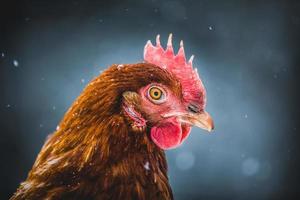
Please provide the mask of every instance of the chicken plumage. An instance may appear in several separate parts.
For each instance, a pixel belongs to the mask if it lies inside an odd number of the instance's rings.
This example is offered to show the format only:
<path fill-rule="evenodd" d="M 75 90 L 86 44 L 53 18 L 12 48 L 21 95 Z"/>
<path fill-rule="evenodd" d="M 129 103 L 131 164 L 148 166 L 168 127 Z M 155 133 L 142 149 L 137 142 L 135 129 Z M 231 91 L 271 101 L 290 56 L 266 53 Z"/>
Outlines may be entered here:
<path fill-rule="evenodd" d="M 70 108 L 62 119 L 56 132 L 49 137 L 42 148 L 26 180 L 20 186 L 11 199 L 13 200 L 22 199 L 124 199 L 173 199 L 172 191 L 168 181 L 166 160 L 164 150 L 178 146 L 189 134 L 191 125 L 201 122 L 201 126 L 211 126 L 206 129 L 211 129 L 213 125 L 211 120 L 206 112 L 196 106 L 192 107 L 184 101 L 183 86 L 179 78 L 169 70 L 150 63 L 138 63 L 140 64 L 113 65 L 92 81 L 87 86 Z M 183 114 L 185 109 L 190 114 Z M 200 95 L 202 103 L 204 97 Z"/>

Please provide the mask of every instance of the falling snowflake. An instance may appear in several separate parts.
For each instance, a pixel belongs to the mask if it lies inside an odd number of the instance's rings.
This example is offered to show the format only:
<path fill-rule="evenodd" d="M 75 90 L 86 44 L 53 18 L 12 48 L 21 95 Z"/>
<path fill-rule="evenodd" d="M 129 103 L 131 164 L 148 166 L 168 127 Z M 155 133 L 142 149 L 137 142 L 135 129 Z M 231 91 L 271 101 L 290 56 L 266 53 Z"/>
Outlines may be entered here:
<path fill-rule="evenodd" d="M 16 68 L 17 67 L 19 66 L 19 62 L 17 60 L 13 60 L 13 64 Z"/>
<path fill-rule="evenodd" d="M 60 128 L 58 125 L 56 128 L 56 130 L 57 132 Z"/>
<path fill-rule="evenodd" d="M 85 83 L 85 79 L 81 79 L 81 83 Z"/>
<path fill-rule="evenodd" d="M 144 165 L 144 167 L 146 170 L 150 170 L 149 162 L 147 161 Z"/>
<path fill-rule="evenodd" d="M 22 182 L 23 189 L 27 190 L 28 189 L 32 187 L 32 186 L 31 182 L 24 182 L 23 184 Z"/>
<path fill-rule="evenodd" d="M 210 26 L 208 28 L 210 31 L 214 29 L 212 28 L 214 27 Z"/>
<path fill-rule="evenodd" d="M 177 155 L 176 159 L 176 163 L 177 167 L 181 170 L 187 170 L 193 167 L 195 163 L 195 157 L 193 153 L 194 152 L 181 152 Z"/>
<path fill-rule="evenodd" d="M 121 64 L 117 66 L 117 69 L 120 70 L 125 66 L 122 64 Z"/>
<path fill-rule="evenodd" d="M 5 55 L 4 53 L 1 53 L 1 56 L 2 58 L 6 56 Z"/>
<path fill-rule="evenodd" d="M 282 71 L 286 72 L 287 70 L 288 69 L 284 67 L 282 70 Z"/>
<path fill-rule="evenodd" d="M 47 165 L 52 165 L 57 163 L 61 158 L 56 158 L 48 160 Z"/>
<path fill-rule="evenodd" d="M 242 164 L 242 171 L 243 175 L 247 176 L 251 176 L 254 175 L 259 171 L 260 167 L 260 163 L 257 159 L 253 158 L 248 158 L 244 160 Z"/>
<path fill-rule="evenodd" d="M 8 108 L 12 106 L 9 104 L 6 105 L 7 109 Z"/>

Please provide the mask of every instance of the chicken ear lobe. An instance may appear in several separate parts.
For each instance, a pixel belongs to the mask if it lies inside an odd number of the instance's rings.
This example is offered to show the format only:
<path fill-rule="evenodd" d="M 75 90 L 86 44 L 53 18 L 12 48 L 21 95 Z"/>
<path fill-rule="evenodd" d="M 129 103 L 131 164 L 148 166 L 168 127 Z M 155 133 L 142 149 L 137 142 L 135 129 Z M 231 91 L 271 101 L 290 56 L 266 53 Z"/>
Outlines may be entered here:
<path fill-rule="evenodd" d="M 122 94 L 123 98 L 123 103 L 128 104 L 126 105 L 131 105 L 135 107 L 138 107 L 136 106 L 140 105 L 140 96 L 135 92 L 129 91 L 127 91 Z"/>
<path fill-rule="evenodd" d="M 126 116 L 132 121 L 132 127 L 133 129 L 138 131 L 142 131 L 145 129 L 146 125 L 146 121 L 142 116 L 137 110 L 140 104 L 140 96 L 135 92 L 127 91 L 123 93 L 123 101 L 122 106 Z"/>

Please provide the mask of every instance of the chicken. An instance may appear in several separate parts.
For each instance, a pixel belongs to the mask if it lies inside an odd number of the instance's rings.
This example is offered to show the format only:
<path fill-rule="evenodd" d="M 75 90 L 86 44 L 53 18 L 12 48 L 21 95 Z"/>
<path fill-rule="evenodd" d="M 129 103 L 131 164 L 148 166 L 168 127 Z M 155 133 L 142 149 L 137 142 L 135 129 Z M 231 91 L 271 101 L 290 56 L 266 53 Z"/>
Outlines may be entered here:
<path fill-rule="evenodd" d="M 188 136 L 193 125 L 211 131 L 214 127 L 212 119 L 204 109 L 206 98 L 205 90 L 196 70 L 192 66 L 193 55 L 186 63 L 183 45 L 181 41 L 178 54 L 174 56 L 172 44 L 172 35 L 169 36 L 166 51 L 161 46 L 158 34 L 155 47 L 149 40 L 144 49 L 144 58 L 145 62 L 136 64 L 113 65 L 92 81 L 88 85 L 66 113 L 59 125 L 57 131 L 48 138 L 41 150 L 27 178 L 11 198 L 12 200 L 21 199 L 120 199 L 124 200 L 131 199 L 174 199 L 168 180 L 166 159 L 164 150 L 171 149 L 179 146 Z"/>

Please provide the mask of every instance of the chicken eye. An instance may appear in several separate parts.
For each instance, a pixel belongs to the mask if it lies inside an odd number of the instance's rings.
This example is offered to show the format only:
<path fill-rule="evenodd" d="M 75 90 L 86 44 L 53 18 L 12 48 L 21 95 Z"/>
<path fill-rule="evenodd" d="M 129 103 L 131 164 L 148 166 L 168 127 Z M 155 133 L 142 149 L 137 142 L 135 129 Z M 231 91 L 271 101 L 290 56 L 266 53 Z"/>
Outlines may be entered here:
<path fill-rule="evenodd" d="M 155 103 L 161 103 L 165 101 L 165 95 L 164 91 L 160 88 L 156 86 L 153 86 L 149 88 L 148 92 L 148 96 L 152 102 L 153 101 Z"/>

